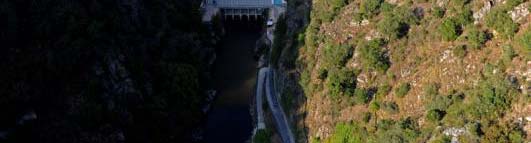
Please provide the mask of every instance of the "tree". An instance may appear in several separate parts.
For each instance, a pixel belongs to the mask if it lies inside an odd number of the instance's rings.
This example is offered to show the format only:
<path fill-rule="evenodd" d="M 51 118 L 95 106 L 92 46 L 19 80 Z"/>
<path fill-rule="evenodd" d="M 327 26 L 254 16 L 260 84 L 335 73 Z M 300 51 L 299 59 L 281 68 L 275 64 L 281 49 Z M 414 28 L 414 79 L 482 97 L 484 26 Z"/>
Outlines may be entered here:
<path fill-rule="evenodd" d="M 368 102 L 370 97 L 369 96 L 366 90 L 361 88 L 357 88 L 354 93 L 355 102 L 358 104 L 364 104 Z"/>
<path fill-rule="evenodd" d="M 368 69 L 376 70 L 381 72 L 385 72 L 389 67 L 389 63 L 387 57 L 384 56 L 384 53 L 381 47 L 381 46 L 385 45 L 384 44 L 383 40 L 379 39 L 377 39 L 366 42 L 359 47 L 359 50 L 361 59 L 361 63 Z"/>
<path fill-rule="evenodd" d="M 487 40 L 487 34 L 486 36 L 485 32 L 481 31 L 476 27 L 475 26 L 471 28 L 470 29 L 468 32 L 466 37 L 468 41 L 470 47 L 472 48 L 476 48 L 476 49 L 481 47 Z"/>
<path fill-rule="evenodd" d="M 337 46 L 335 45 L 328 45 L 325 47 L 324 56 L 324 64 L 326 67 L 333 68 L 337 67 L 337 68 L 341 67 L 345 67 L 344 66 L 352 56 L 353 49 L 352 48 L 350 45 L 346 45 L 344 44 L 342 45 Z"/>
<path fill-rule="evenodd" d="M 492 28 L 498 33 L 500 37 L 505 39 L 513 37 L 515 32 L 518 30 L 518 24 L 514 23 L 507 13 L 507 11 L 501 8 L 495 8 L 488 13 L 485 18 L 485 22 L 488 27 Z"/>
<path fill-rule="evenodd" d="M 356 75 L 357 75 L 355 71 L 350 71 L 346 69 L 336 69 L 338 70 L 333 70 L 329 71 L 328 81 L 327 82 L 327 86 L 329 89 L 329 94 L 333 97 L 337 97 L 348 90 L 349 91 L 353 91 L 356 87 Z"/>
<path fill-rule="evenodd" d="M 434 16 L 438 18 L 440 18 L 444 17 L 445 11 L 443 8 L 436 6 L 438 7 L 434 7 L 432 10 L 433 17 Z"/>
<path fill-rule="evenodd" d="M 399 108 L 397 104 L 394 102 L 384 102 L 383 106 L 383 110 L 389 113 L 394 114 L 395 114 L 399 112 Z"/>
<path fill-rule="evenodd" d="M 445 113 L 443 113 L 445 112 L 437 109 L 431 109 L 433 110 L 429 110 L 427 113 L 426 117 L 429 121 L 436 122 L 442 119 Z"/>
<path fill-rule="evenodd" d="M 458 45 L 460 46 L 456 46 L 455 49 L 454 47 L 452 51 L 453 55 L 454 55 L 459 58 L 461 59 L 465 57 L 467 53 L 466 46 L 464 45 Z"/>
<path fill-rule="evenodd" d="M 379 9 L 383 1 L 384 0 L 363 0 L 360 5 L 360 14 L 365 18 L 371 18 L 371 17 L 379 12 Z"/>
<path fill-rule="evenodd" d="M 255 136 L 254 137 L 253 143 L 269 143 L 271 142 L 271 138 L 272 134 L 270 130 L 268 129 L 261 129 L 257 131 Z"/>
<path fill-rule="evenodd" d="M 457 24 L 454 20 L 450 19 L 446 18 L 448 19 L 443 20 L 442 24 L 439 26 L 438 30 L 441 34 L 444 40 L 448 41 L 452 41 L 456 39 L 460 34 L 459 26 Z"/>
<path fill-rule="evenodd" d="M 408 93 L 410 89 L 410 85 L 407 83 L 403 83 L 405 84 L 401 84 L 395 91 L 395 95 L 398 97 L 403 97 Z"/>

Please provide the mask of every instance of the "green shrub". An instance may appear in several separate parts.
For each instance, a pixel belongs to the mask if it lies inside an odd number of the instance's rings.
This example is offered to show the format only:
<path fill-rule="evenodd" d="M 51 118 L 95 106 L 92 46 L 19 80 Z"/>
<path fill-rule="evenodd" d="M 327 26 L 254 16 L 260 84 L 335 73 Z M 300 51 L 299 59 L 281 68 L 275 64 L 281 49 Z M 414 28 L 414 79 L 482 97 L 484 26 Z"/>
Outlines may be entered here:
<path fill-rule="evenodd" d="M 369 105 L 369 109 L 370 111 L 375 112 L 379 110 L 380 108 L 380 103 L 377 101 L 372 101 Z"/>
<path fill-rule="evenodd" d="M 530 52 L 531 52 L 531 31 L 529 28 L 528 30 L 524 32 L 524 34 L 520 37 L 518 41 L 520 45 L 524 48 L 525 51 Z M 531 53 L 527 53 L 527 54 L 531 54 Z"/>
<path fill-rule="evenodd" d="M 511 62 L 513 58 L 517 56 L 514 50 L 511 45 L 506 45 L 501 47 L 503 48 L 502 58 L 504 62 L 509 63 Z"/>
<path fill-rule="evenodd" d="M 487 40 L 487 34 L 485 34 L 485 32 L 479 30 L 478 28 L 474 26 L 475 27 L 470 28 L 470 30 L 468 32 L 466 37 L 468 41 L 470 47 L 473 48 L 477 48 L 475 49 L 482 47 L 483 45 Z"/>
<path fill-rule="evenodd" d="M 329 45 L 325 46 L 324 57 L 324 65 L 329 68 L 339 67 L 343 67 L 352 56 L 352 47 L 349 45 L 342 45 L 338 46 Z"/>
<path fill-rule="evenodd" d="M 354 93 L 354 97 L 356 104 L 364 104 L 368 102 L 370 98 L 366 90 L 361 88 L 357 88 Z"/>
<path fill-rule="evenodd" d="M 403 97 L 409 92 L 410 88 L 410 87 L 409 83 L 403 83 L 405 84 L 401 84 L 395 91 L 396 92 L 394 92 L 397 97 Z"/>
<path fill-rule="evenodd" d="M 379 9 L 383 1 L 384 0 L 363 0 L 360 5 L 360 12 L 359 12 L 363 17 L 364 18 L 370 18 L 375 15 L 379 12 Z"/>
<path fill-rule="evenodd" d="M 473 22 L 472 15 L 472 11 L 471 11 L 467 8 L 464 9 L 459 11 L 459 13 L 453 17 L 452 18 L 457 24 L 463 27 Z"/>
<path fill-rule="evenodd" d="M 467 53 L 467 50 L 465 45 L 460 45 L 458 46 L 453 48 L 452 52 L 453 54 L 454 55 L 459 58 L 461 59 L 465 57 Z"/>
<path fill-rule="evenodd" d="M 388 36 L 389 39 L 396 39 L 402 37 L 404 34 L 405 36 L 404 32 L 407 26 L 398 19 L 398 17 L 397 17 L 392 14 L 385 14 L 384 18 L 382 20 L 377 23 L 377 27 L 380 32 L 384 35 Z"/>
<path fill-rule="evenodd" d="M 356 75 L 357 75 L 355 71 L 351 71 L 344 69 L 341 69 L 337 70 L 333 70 L 329 71 L 327 86 L 329 90 L 329 94 L 333 97 L 336 97 L 342 93 L 345 93 L 348 89 L 348 91 L 352 91 L 355 90 L 356 86 Z"/>
<path fill-rule="evenodd" d="M 456 39 L 460 34 L 460 29 L 456 22 L 454 20 L 450 19 L 446 18 L 448 19 L 443 20 L 442 24 L 438 27 L 438 31 L 442 34 L 441 35 L 445 41 L 452 41 Z"/>
<path fill-rule="evenodd" d="M 470 0 L 451 0 L 451 3 L 457 8 L 462 8 L 462 7 L 470 2 Z"/>
<path fill-rule="evenodd" d="M 433 97 L 437 95 L 438 95 L 438 89 L 437 84 L 431 83 L 429 84 L 428 84 L 423 88 L 423 92 L 425 96 L 429 98 L 429 97 Z"/>
<path fill-rule="evenodd" d="M 451 143 L 451 138 L 447 136 L 443 135 L 442 135 L 438 137 L 431 142 L 433 143 Z"/>
<path fill-rule="evenodd" d="M 370 112 L 364 112 L 362 115 L 362 121 L 366 123 L 368 123 L 370 121 L 372 117 Z"/>
<path fill-rule="evenodd" d="M 429 110 L 427 113 L 426 117 L 429 121 L 436 122 L 442 119 L 445 113 L 446 112 L 436 109 L 431 109 L 433 110 Z"/>
<path fill-rule="evenodd" d="M 395 114 L 399 112 L 399 108 L 397 104 L 394 102 L 384 102 L 383 106 L 383 110 L 389 113 L 394 114 Z"/>
<path fill-rule="evenodd" d="M 328 13 L 324 13 L 329 15 L 325 18 L 325 21 L 329 22 L 334 20 L 338 13 L 340 12 L 341 8 L 343 8 L 347 3 L 347 1 L 345 0 L 331 0 L 332 4 L 331 2 L 331 7 L 332 11 Z"/>
<path fill-rule="evenodd" d="M 485 18 L 485 22 L 487 26 L 494 29 L 499 34 L 501 38 L 507 39 L 508 38 L 512 38 L 514 34 L 518 29 L 518 24 L 514 23 L 507 13 L 507 11 L 500 8 L 495 8 L 488 13 Z"/>
<path fill-rule="evenodd" d="M 391 88 L 387 83 L 382 85 L 381 85 L 378 87 L 376 95 L 377 97 L 378 98 L 386 96 L 391 90 Z"/>
<path fill-rule="evenodd" d="M 367 131 L 363 128 L 354 123 L 337 123 L 334 132 L 331 136 L 329 142 L 332 143 L 365 143 L 367 138 Z"/>
<path fill-rule="evenodd" d="M 322 68 L 318 70 L 318 78 L 322 80 L 326 79 L 328 76 L 328 70 L 324 68 Z"/>
<path fill-rule="evenodd" d="M 440 18 L 444 17 L 445 11 L 446 10 L 440 7 L 437 6 L 432 9 L 432 13 L 434 17 Z"/>
<path fill-rule="evenodd" d="M 383 40 L 379 39 L 375 39 L 364 43 L 359 47 L 360 56 L 361 58 L 361 62 L 364 66 L 367 69 L 378 70 L 376 71 L 384 72 L 389 68 L 389 64 L 388 60 L 384 55 L 384 53 L 381 47 L 381 46 L 385 45 L 384 44 Z"/>
<path fill-rule="evenodd" d="M 387 2 L 384 1 L 381 5 L 380 7 L 380 11 L 383 13 L 388 13 L 393 12 L 393 11 L 396 6 Z"/>
<path fill-rule="evenodd" d="M 253 141 L 253 143 L 270 143 L 271 141 L 272 132 L 268 129 L 261 129 L 257 131 Z"/>
<path fill-rule="evenodd" d="M 506 0 L 505 3 L 506 7 L 509 9 L 511 9 L 515 7 L 524 2 L 524 0 Z"/>

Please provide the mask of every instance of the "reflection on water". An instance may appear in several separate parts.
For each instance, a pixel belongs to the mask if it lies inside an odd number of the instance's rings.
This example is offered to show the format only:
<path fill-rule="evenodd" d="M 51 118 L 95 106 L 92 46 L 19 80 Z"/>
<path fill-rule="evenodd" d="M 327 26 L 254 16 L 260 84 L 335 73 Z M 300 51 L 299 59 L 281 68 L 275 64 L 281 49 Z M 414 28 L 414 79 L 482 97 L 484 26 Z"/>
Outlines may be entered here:
<path fill-rule="evenodd" d="M 252 130 L 252 119 L 249 110 L 250 99 L 254 92 L 254 86 L 256 78 L 256 62 L 253 58 L 253 52 L 254 46 L 260 35 L 260 21 L 256 21 L 252 22 L 248 21 L 234 20 L 236 21 L 225 21 L 227 35 L 222 41 L 221 45 L 217 50 L 217 59 L 215 64 L 214 77 L 218 96 L 208 116 L 205 134 L 205 141 L 209 143 L 218 143 L 222 142 L 235 143 L 241 143 L 246 141 L 250 137 Z"/>

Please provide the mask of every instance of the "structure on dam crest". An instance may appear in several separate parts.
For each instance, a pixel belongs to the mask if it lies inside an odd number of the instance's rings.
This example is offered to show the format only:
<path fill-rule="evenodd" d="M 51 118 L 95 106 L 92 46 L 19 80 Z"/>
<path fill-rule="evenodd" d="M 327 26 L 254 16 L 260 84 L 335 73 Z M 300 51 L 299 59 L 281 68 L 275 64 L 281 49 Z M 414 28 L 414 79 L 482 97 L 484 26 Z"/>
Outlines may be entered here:
<path fill-rule="evenodd" d="M 219 14 L 225 18 L 241 19 L 245 17 L 249 19 L 257 19 L 265 14 L 266 10 L 272 9 L 275 7 L 281 7 L 285 5 L 285 0 L 204 0 L 201 6 L 203 15 L 202 20 L 204 22 L 210 22 L 213 18 L 215 16 Z"/>

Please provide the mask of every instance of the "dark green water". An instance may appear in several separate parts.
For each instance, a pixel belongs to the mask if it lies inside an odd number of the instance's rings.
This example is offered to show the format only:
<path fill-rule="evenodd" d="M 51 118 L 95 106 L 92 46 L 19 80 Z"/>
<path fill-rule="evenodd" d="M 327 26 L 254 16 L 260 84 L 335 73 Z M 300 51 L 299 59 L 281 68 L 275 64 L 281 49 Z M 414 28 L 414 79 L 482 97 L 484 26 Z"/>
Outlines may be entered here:
<path fill-rule="evenodd" d="M 228 20 L 224 22 L 227 36 L 222 41 L 221 45 L 216 51 L 217 55 L 217 59 L 214 66 L 214 78 L 217 91 L 217 97 L 212 106 L 211 110 L 208 114 L 206 127 L 204 141 L 208 143 L 241 143 L 247 141 L 251 135 L 253 129 L 252 122 L 252 118 L 250 114 L 250 106 L 251 98 L 254 94 L 254 89 L 256 78 L 256 61 L 253 57 L 253 50 L 257 41 L 261 34 L 260 24 L 262 21 Z"/>

